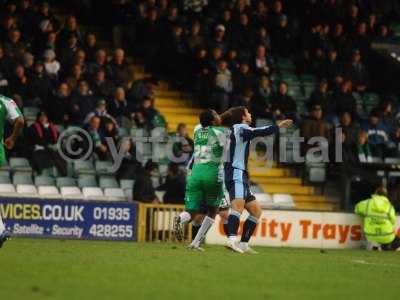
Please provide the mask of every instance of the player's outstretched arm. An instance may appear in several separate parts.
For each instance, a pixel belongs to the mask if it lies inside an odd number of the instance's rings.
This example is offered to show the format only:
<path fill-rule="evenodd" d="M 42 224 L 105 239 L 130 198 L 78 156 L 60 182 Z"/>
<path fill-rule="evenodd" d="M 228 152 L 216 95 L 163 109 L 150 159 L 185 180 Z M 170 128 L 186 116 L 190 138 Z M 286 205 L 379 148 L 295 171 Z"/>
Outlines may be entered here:
<path fill-rule="evenodd" d="M 12 134 L 8 137 L 6 138 L 4 143 L 7 149 L 9 149 L 9 150 L 13 148 L 18 137 L 21 133 L 24 127 L 24 119 L 21 115 L 20 117 L 17 117 L 14 121 L 13 130 Z"/>
<path fill-rule="evenodd" d="M 244 141 L 249 141 L 257 137 L 261 137 L 271 135 L 279 131 L 279 128 L 286 128 L 290 126 L 293 122 L 292 120 L 288 119 L 277 122 L 277 125 L 273 125 L 260 127 L 251 128 L 253 127 L 242 128 L 242 137 Z"/>

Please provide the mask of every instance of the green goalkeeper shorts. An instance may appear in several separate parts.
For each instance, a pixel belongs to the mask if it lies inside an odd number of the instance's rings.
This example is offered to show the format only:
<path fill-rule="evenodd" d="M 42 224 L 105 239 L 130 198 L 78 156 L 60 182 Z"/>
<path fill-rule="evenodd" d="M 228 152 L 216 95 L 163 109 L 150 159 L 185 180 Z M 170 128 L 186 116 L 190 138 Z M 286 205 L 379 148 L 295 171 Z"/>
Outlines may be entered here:
<path fill-rule="evenodd" d="M 221 178 L 219 178 L 219 169 L 217 166 L 208 164 L 199 164 L 193 166 L 192 172 L 187 180 L 185 198 L 185 207 L 187 211 L 199 211 L 203 203 L 204 207 L 204 203 L 208 206 L 215 207 L 219 207 L 222 201 L 223 197 L 223 184 Z"/>

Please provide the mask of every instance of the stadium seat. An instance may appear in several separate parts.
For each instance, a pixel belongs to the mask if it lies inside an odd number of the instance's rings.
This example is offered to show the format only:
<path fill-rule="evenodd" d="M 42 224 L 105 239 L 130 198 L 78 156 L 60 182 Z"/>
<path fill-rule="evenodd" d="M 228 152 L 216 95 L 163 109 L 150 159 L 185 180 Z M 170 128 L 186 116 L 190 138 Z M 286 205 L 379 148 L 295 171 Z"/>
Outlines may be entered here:
<path fill-rule="evenodd" d="M 20 194 L 30 194 L 35 195 L 37 194 L 37 190 L 35 186 L 30 184 L 17 184 L 16 189 L 17 193 Z"/>
<path fill-rule="evenodd" d="M 10 158 L 10 167 L 15 173 L 15 171 L 26 172 L 32 172 L 32 169 L 30 165 L 28 160 L 26 158 L 18 157 L 12 157 L 14 158 Z"/>
<path fill-rule="evenodd" d="M 91 177 L 87 176 L 89 177 L 82 177 L 78 178 L 78 185 L 80 188 L 89 187 L 97 187 L 98 185 L 96 180 L 95 177 Z"/>
<path fill-rule="evenodd" d="M 79 160 L 74 162 L 74 171 L 76 175 L 86 174 L 90 174 L 94 175 L 95 173 L 95 169 L 92 162 L 88 160 L 84 161 L 81 161 Z"/>
<path fill-rule="evenodd" d="M 134 180 L 125 179 L 121 179 L 120 182 L 120 188 L 123 189 L 132 189 L 134 184 Z"/>
<path fill-rule="evenodd" d="M 80 189 L 79 188 L 75 186 L 76 187 L 70 186 L 64 186 L 60 187 L 60 192 L 63 197 L 70 198 L 68 197 L 74 198 L 78 198 L 83 196 Z"/>
<path fill-rule="evenodd" d="M 114 177 L 101 176 L 99 180 L 99 186 L 102 188 L 119 188 L 119 185 L 117 181 Z"/>
<path fill-rule="evenodd" d="M 309 166 L 308 173 L 308 180 L 313 183 L 324 183 L 326 180 L 326 171 L 325 164 L 321 164 L 317 165 L 313 165 Z"/>
<path fill-rule="evenodd" d="M 9 183 L 0 183 L 0 194 L 13 193 L 17 192 L 16 191 L 14 185 Z"/>
<path fill-rule="evenodd" d="M 380 157 L 371 157 L 371 162 L 374 163 L 383 163 L 383 159 Z"/>
<path fill-rule="evenodd" d="M 116 172 L 112 172 L 113 162 L 109 161 L 96 161 L 95 164 L 95 169 L 97 174 L 102 175 L 110 175 L 115 173 Z"/>
<path fill-rule="evenodd" d="M 18 172 L 13 175 L 13 180 L 12 180 L 14 185 L 21 184 L 25 184 L 32 185 L 33 183 L 31 175 L 27 173 L 22 173 Z"/>
<path fill-rule="evenodd" d="M 124 189 L 124 193 L 127 200 L 129 201 L 133 201 L 133 189 Z"/>
<path fill-rule="evenodd" d="M 96 197 L 104 197 L 102 189 L 98 187 L 83 187 L 82 190 L 82 192 L 85 198 Z"/>
<path fill-rule="evenodd" d="M 74 178 L 68 177 L 59 177 L 56 179 L 56 183 L 57 187 L 75 187 L 77 186 L 76 181 Z"/>
<path fill-rule="evenodd" d="M 107 197 L 113 198 L 124 199 L 126 198 L 124 192 L 124 190 L 120 188 L 105 188 L 104 191 L 104 195 Z"/>
<path fill-rule="evenodd" d="M 36 186 L 53 186 L 55 185 L 55 181 L 53 177 L 45 176 L 37 176 L 34 178 L 34 182 Z"/>
<path fill-rule="evenodd" d="M 42 196 L 59 196 L 60 194 L 58 188 L 54 186 L 38 186 L 38 194 Z"/>
<path fill-rule="evenodd" d="M 2 184 L 6 184 L 11 183 L 11 180 L 9 176 L 7 176 L 0 174 L 0 183 Z"/>
<path fill-rule="evenodd" d="M 274 206 L 276 207 L 285 208 L 294 208 L 295 206 L 294 199 L 293 201 L 293 196 L 289 194 L 274 194 L 272 198 Z"/>
<path fill-rule="evenodd" d="M 51 176 L 49 177 L 55 176 L 58 174 L 55 172 L 56 168 L 51 168 L 53 167 L 49 168 L 43 169 L 40 175 L 41 176 Z"/>
<path fill-rule="evenodd" d="M 387 157 L 386 159 L 385 157 L 384 163 L 387 164 L 391 164 L 400 165 L 400 158 L 392 157 Z"/>

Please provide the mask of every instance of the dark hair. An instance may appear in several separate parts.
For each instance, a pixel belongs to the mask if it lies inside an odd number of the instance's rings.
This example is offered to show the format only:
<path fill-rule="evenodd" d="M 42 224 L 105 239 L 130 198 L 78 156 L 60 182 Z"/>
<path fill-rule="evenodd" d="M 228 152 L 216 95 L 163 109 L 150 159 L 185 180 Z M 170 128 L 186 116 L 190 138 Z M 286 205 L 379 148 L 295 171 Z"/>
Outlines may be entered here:
<path fill-rule="evenodd" d="M 388 193 L 386 188 L 382 185 L 380 185 L 380 187 L 379 185 L 375 191 L 375 194 L 383 196 L 388 196 Z"/>
<path fill-rule="evenodd" d="M 168 169 L 173 175 L 177 175 L 179 172 L 179 165 L 175 163 L 171 162 L 170 164 L 169 162 Z"/>
<path fill-rule="evenodd" d="M 215 115 L 215 111 L 211 109 L 207 109 L 207 110 L 201 113 L 199 117 L 200 123 L 203 126 L 201 127 L 206 127 L 211 126 L 215 118 L 214 113 Z"/>
<path fill-rule="evenodd" d="M 156 169 L 158 169 L 158 164 L 152 161 L 153 160 L 148 160 L 145 165 L 145 171 L 151 172 L 152 171 Z"/>
<path fill-rule="evenodd" d="M 226 111 L 220 115 L 221 119 L 221 125 L 225 127 L 231 127 L 233 125 L 232 122 L 232 116 L 230 112 L 230 110 L 228 110 Z"/>
<path fill-rule="evenodd" d="M 243 106 L 237 106 L 239 107 L 234 107 L 230 109 L 229 109 L 231 125 L 232 126 L 235 124 L 239 124 L 243 122 L 243 117 L 245 116 L 247 108 Z"/>

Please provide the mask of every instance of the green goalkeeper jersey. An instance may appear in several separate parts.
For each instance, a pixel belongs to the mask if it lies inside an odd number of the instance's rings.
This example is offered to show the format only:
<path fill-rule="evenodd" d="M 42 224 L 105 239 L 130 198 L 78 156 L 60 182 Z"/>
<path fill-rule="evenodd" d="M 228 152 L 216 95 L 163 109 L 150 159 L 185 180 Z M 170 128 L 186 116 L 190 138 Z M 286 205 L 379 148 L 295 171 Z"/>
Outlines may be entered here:
<path fill-rule="evenodd" d="M 5 151 L 3 141 L 4 143 L 4 127 L 7 120 L 12 121 L 16 119 L 17 118 L 22 116 L 22 114 L 15 102 L 13 100 L 2 95 L 0 95 L 0 142 L 1 140 L 0 147 L 0 165 L 2 165 L 6 163 Z"/>
<path fill-rule="evenodd" d="M 224 151 L 224 147 L 227 143 L 226 134 L 226 129 L 222 127 L 212 126 L 207 127 L 203 128 L 200 124 L 194 130 L 194 148 L 193 161 L 194 165 L 201 164 L 213 164 L 220 167 L 223 157 Z"/>

